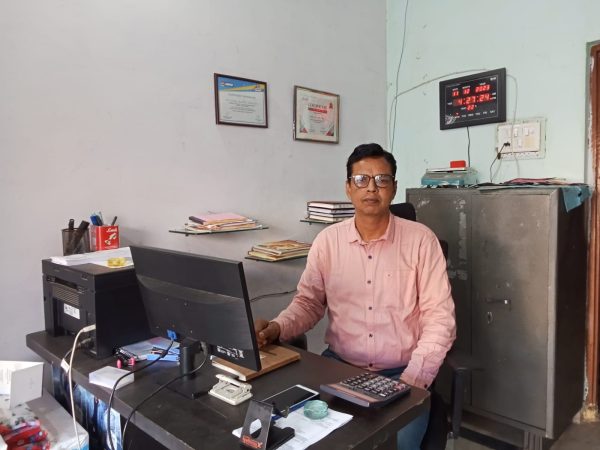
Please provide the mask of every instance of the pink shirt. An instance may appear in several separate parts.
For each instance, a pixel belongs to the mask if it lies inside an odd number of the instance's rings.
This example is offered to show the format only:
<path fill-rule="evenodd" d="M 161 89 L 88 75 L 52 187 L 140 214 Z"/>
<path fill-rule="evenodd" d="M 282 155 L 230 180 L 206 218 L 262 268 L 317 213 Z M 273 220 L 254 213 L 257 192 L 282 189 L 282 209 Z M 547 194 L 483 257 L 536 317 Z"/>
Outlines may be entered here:
<path fill-rule="evenodd" d="M 408 365 L 402 376 L 403 381 L 425 388 L 431 384 L 456 336 L 454 306 L 446 270 L 446 263 L 437 238 L 426 226 L 390 215 L 391 219 L 384 235 L 376 240 L 364 243 L 355 227 L 354 218 L 332 225 L 320 232 L 314 241 L 309 254 L 306 268 L 298 284 L 298 292 L 291 303 L 275 320 L 280 326 L 282 339 L 288 339 L 311 329 L 327 312 L 329 320 L 325 340 L 332 350 L 349 363 L 372 371 Z"/>

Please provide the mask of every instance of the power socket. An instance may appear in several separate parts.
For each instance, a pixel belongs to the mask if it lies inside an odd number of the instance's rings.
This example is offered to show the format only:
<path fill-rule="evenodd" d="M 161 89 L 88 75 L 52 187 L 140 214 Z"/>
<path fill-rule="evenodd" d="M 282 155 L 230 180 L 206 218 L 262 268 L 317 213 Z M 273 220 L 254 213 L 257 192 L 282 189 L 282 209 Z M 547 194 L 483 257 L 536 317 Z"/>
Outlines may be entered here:
<path fill-rule="evenodd" d="M 497 125 L 496 132 L 496 153 L 501 150 L 500 157 L 504 159 L 540 159 L 545 157 L 545 118 L 532 118 L 528 119 L 518 120 Z M 503 145 L 508 142 L 511 145 Z"/>

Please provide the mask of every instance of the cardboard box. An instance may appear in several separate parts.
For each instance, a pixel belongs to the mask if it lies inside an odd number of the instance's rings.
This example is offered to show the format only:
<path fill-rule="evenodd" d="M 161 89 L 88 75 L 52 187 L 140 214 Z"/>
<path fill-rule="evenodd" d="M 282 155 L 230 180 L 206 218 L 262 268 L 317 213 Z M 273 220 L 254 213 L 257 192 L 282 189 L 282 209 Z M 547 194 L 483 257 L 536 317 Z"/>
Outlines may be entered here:
<path fill-rule="evenodd" d="M 42 396 L 43 362 L 37 362 L 5 361 L 0 361 L 0 395 L 9 395 L 9 408 L 13 408 L 17 405 Z"/>
<path fill-rule="evenodd" d="M 71 416 L 49 393 L 44 391 L 42 396 L 38 398 L 19 405 L 12 409 L 7 408 L 9 401 L 8 396 L 0 395 L 0 430 L 4 430 L 4 436 L 10 436 L 29 427 L 39 427 L 38 437 L 41 439 L 37 442 L 41 448 L 49 448 L 53 450 L 78 450 L 77 439 Z M 82 450 L 89 450 L 89 439 L 88 434 L 82 426 L 77 424 L 79 438 Z M 0 450 L 3 448 L 0 442 Z"/>

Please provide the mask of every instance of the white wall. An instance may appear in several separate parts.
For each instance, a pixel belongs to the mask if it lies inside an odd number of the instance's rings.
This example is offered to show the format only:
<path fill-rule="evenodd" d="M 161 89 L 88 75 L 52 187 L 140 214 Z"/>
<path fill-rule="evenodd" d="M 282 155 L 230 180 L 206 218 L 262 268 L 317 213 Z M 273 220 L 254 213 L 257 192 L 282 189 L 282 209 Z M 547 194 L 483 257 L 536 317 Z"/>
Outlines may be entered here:
<path fill-rule="evenodd" d="M 99 209 L 108 217 L 118 215 L 124 244 L 144 244 L 241 259 L 254 242 L 283 238 L 312 239 L 321 226 L 301 223 L 307 199 L 344 197 L 345 160 L 352 149 L 361 142 L 385 142 L 386 87 L 385 82 L 385 1 L 336 0 L 174 1 L 149 0 L 64 2 L 56 0 L 44 2 L 0 0 L 0 199 L 2 248 L 0 259 L 0 359 L 35 358 L 25 347 L 25 334 L 43 329 L 41 259 L 61 252 L 60 231 L 72 217 L 77 223 Z M 258 79 L 268 83 L 269 129 L 259 129 L 214 125 L 213 72 Z M 341 95 L 341 141 L 338 146 L 292 141 L 292 94 L 294 84 L 337 93 Z M 169 228 L 181 225 L 191 213 L 231 210 L 260 219 L 270 230 L 188 238 L 166 232 Z M 295 288 L 305 260 L 274 264 L 244 261 L 251 296 Z M 289 297 L 261 300 L 256 308 L 259 314 L 270 314 L 288 301 Z"/>
<path fill-rule="evenodd" d="M 560 177 L 579 182 L 586 181 L 585 105 L 586 101 L 586 43 L 600 38 L 598 19 L 600 15 L 600 2 L 591 0 L 558 1 L 552 0 L 485 2 L 470 0 L 443 2 L 432 0 L 411 0 L 408 7 L 405 49 L 399 76 L 399 92 L 445 74 L 470 69 L 492 69 L 506 66 L 507 72 L 518 80 L 517 119 L 542 116 L 547 118 L 546 159 L 513 162 L 504 159 L 493 181 L 498 182 L 518 177 Z M 438 94 L 439 82 L 435 81 L 399 97 L 394 153 L 399 163 L 399 197 L 404 195 L 405 187 L 417 187 L 427 167 L 447 167 L 450 160 L 467 158 L 467 132 L 465 128 L 440 131 Z M 395 90 L 396 72 L 401 53 L 405 0 L 388 0 L 388 67 L 388 109 Z M 479 171 L 480 181 L 489 182 L 489 167 L 494 158 L 495 124 L 471 127 L 471 165 Z M 507 115 L 511 120 L 515 104 L 515 82 L 507 77 Z"/>

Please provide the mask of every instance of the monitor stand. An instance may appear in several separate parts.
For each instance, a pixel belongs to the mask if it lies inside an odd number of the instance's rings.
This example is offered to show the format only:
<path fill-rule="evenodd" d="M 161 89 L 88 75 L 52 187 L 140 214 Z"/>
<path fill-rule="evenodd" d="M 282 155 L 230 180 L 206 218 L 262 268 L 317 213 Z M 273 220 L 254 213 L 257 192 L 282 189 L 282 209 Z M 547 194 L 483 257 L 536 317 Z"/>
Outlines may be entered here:
<path fill-rule="evenodd" d="M 178 368 L 169 369 L 167 374 L 161 375 L 159 383 L 164 384 L 168 383 L 168 389 L 172 390 L 188 398 L 195 399 L 207 393 L 217 381 L 212 376 L 211 371 L 206 370 L 206 366 L 210 366 L 207 349 L 203 349 L 201 342 L 185 338 L 180 344 L 180 362 Z M 204 354 L 205 361 L 202 367 L 194 373 L 190 373 L 199 366 L 202 360 L 201 358 L 196 356 Z M 174 381 L 171 381 L 177 376 L 182 377 Z"/>

